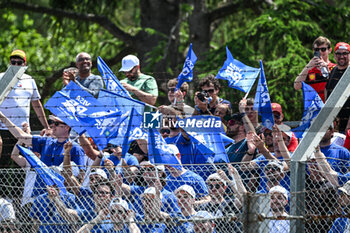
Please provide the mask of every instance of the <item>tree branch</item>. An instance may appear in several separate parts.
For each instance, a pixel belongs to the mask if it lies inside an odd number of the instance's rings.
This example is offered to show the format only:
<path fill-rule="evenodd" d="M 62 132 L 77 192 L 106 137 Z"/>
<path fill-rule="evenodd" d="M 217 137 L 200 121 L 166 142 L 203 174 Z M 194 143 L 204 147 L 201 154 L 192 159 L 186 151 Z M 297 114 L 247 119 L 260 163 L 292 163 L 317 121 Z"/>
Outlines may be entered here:
<path fill-rule="evenodd" d="M 127 33 L 126 33 L 118 27 L 105 16 L 100 16 L 92 14 L 85 14 L 73 12 L 69 12 L 61 9 L 57 9 L 51 8 L 19 2 L 9 1 L 5 1 L 5 3 L 0 4 L 1 9 L 5 7 L 40 13 L 44 13 L 50 15 L 56 16 L 60 18 L 64 18 L 63 17 L 71 19 L 92 22 L 100 25 L 103 27 L 115 37 L 118 38 L 127 44 L 131 46 L 134 39 L 134 37 Z"/>

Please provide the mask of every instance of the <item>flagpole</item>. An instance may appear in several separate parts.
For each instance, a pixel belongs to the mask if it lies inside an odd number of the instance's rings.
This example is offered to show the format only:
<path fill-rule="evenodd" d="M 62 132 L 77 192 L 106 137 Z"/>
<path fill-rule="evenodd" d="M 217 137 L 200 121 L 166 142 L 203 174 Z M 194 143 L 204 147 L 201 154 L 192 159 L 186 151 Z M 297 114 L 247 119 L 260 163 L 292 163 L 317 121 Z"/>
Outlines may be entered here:
<path fill-rule="evenodd" d="M 250 89 L 245 95 L 243 99 L 246 99 L 250 92 Z"/>

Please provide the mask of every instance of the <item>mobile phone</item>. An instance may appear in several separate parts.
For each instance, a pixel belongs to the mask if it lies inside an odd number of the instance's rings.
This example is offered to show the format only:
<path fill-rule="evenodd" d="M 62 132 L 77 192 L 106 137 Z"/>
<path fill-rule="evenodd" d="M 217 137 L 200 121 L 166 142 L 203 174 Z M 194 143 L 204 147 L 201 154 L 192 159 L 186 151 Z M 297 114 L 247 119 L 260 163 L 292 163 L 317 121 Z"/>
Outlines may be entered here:
<path fill-rule="evenodd" d="M 320 51 L 315 51 L 314 54 L 315 57 L 321 58 L 321 56 Z"/>

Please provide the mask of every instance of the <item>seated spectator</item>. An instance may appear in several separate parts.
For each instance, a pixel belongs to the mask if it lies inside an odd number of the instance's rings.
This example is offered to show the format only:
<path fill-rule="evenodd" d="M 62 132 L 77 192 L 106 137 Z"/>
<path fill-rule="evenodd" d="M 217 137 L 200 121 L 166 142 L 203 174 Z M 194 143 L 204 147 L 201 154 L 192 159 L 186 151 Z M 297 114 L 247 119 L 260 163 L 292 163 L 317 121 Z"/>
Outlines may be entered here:
<path fill-rule="evenodd" d="M 190 106 L 185 103 L 185 98 L 189 90 L 189 86 L 187 82 L 184 82 L 181 86 L 179 91 L 175 92 L 175 88 L 178 82 L 177 79 L 172 79 L 167 82 L 168 93 L 168 99 L 171 104 L 169 105 L 171 106 L 183 113 L 185 117 L 191 117 L 194 111 L 194 108 Z M 176 103 L 175 101 L 176 98 Z"/>
<path fill-rule="evenodd" d="M 209 212 L 205 211 L 199 211 L 190 219 L 194 220 L 194 232 L 197 233 L 214 233 L 215 231 L 215 224 L 213 218 L 213 217 Z M 207 219 L 207 221 L 202 221 L 205 219 Z"/>
<path fill-rule="evenodd" d="M 10 202 L 3 198 L 0 198 L 0 232 L 5 233 L 18 233 L 20 232 L 17 227 L 19 225 L 16 221 L 16 216 L 14 208 L 11 202 Z"/>
<path fill-rule="evenodd" d="M 262 188 L 258 190 L 257 193 L 268 193 L 271 188 L 275 186 L 280 185 L 281 182 L 285 176 L 284 170 L 284 166 L 282 162 L 277 160 L 273 160 L 268 162 L 264 168 L 264 177 L 262 177 L 264 182 L 265 183 L 259 187 Z"/>
<path fill-rule="evenodd" d="M 211 74 L 200 80 L 199 85 L 199 91 L 195 93 L 194 101 L 195 103 L 195 110 L 193 114 L 194 115 L 213 115 L 219 103 L 220 104 L 226 104 L 230 106 L 231 108 L 231 103 L 227 100 L 225 100 L 219 97 L 218 94 L 220 90 L 220 84 L 218 80 L 219 79 L 215 79 L 214 75 L 211 75 Z"/>
<path fill-rule="evenodd" d="M 338 189 L 340 193 L 338 197 L 338 200 L 342 208 L 342 214 L 344 215 L 348 215 L 349 213 L 350 199 L 350 181 L 347 181 L 342 187 L 338 188 Z M 329 233 L 343 233 L 348 232 L 349 224 L 350 224 L 349 219 L 350 218 L 344 217 L 340 217 L 335 220 L 333 225 L 330 230 Z"/>
<path fill-rule="evenodd" d="M 208 188 L 211 201 L 200 206 L 199 209 L 207 211 L 211 214 L 216 217 L 225 217 L 222 219 L 215 220 L 215 229 L 217 233 L 224 232 L 240 232 L 241 225 L 238 223 L 230 220 L 232 217 L 236 217 L 243 205 L 243 200 L 244 196 L 247 192 L 244 186 L 240 176 L 238 172 L 232 165 L 228 164 L 229 174 L 236 180 L 234 181 L 230 180 L 227 176 L 223 170 L 219 170 L 215 173 L 211 174 L 207 179 L 206 183 Z M 235 192 L 235 196 L 225 197 L 227 187 L 227 185 Z M 235 183 L 238 187 L 236 189 Z"/>
<path fill-rule="evenodd" d="M 29 215 L 32 219 L 34 227 L 37 228 L 34 232 L 64 232 L 69 233 L 74 229 L 65 219 L 66 216 L 60 214 L 58 209 L 54 203 L 57 201 L 61 203 L 68 208 L 74 210 L 78 208 L 75 202 L 75 198 L 73 194 L 69 193 L 64 194 L 61 190 L 56 187 L 48 187 L 47 192 L 38 196 L 34 201 L 30 211 Z"/>
<path fill-rule="evenodd" d="M 194 210 L 194 205 L 196 198 L 196 194 L 192 186 L 186 185 L 182 185 L 174 191 L 174 193 L 176 197 L 179 208 L 180 207 L 183 217 L 187 218 L 188 219 L 196 213 L 195 208 Z M 193 228 L 193 224 L 191 227 Z"/>
<path fill-rule="evenodd" d="M 105 209 L 101 210 L 97 216 L 91 221 L 93 223 L 88 223 L 79 229 L 78 233 L 90 232 L 94 233 L 103 232 L 125 232 L 136 233 L 140 232 L 138 226 L 134 223 L 133 212 L 129 208 L 129 204 L 124 200 L 120 198 L 114 198 L 109 205 L 109 209 Z"/>
<path fill-rule="evenodd" d="M 269 193 L 271 196 L 270 205 L 270 209 L 271 211 L 269 215 L 277 218 L 283 217 L 287 217 L 289 215 L 286 211 L 286 207 L 288 203 L 289 196 L 289 192 L 284 188 L 281 186 L 275 186 L 270 189 Z M 284 233 L 289 233 L 290 231 L 290 221 L 288 220 L 270 220 L 269 223 L 269 232 L 273 233 L 277 232 Z"/>

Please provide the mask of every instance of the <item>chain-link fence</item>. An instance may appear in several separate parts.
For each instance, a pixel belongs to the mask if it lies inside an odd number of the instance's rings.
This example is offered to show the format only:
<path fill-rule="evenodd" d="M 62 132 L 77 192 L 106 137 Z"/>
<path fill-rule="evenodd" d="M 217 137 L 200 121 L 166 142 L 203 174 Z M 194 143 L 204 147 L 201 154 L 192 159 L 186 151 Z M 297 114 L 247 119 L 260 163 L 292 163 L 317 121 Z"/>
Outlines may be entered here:
<path fill-rule="evenodd" d="M 146 161 L 137 166 L 114 166 L 106 160 L 104 167 L 53 167 L 42 169 L 25 168 L 17 169 L 1 169 L 1 191 L 0 208 L 1 232 L 131 232 L 211 232 L 262 232 L 287 232 L 301 224 L 304 232 L 345 232 L 348 228 L 348 215 L 347 208 L 350 189 L 347 185 L 347 160 L 335 160 L 327 157 L 327 160 L 309 160 L 305 164 L 305 187 L 302 192 L 294 193 L 290 191 L 290 161 L 264 160 L 254 159 L 246 163 L 203 165 L 185 165 L 180 169 L 167 165 L 154 165 Z M 48 185 L 53 176 L 59 178 L 52 186 Z M 292 199 L 297 195 L 301 195 L 300 199 Z M 293 214 L 296 207 L 298 215 Z M 302 200 L 297 204 L 293 200 Z M 329 171 L 323 168 L 328 165 Z"/>

